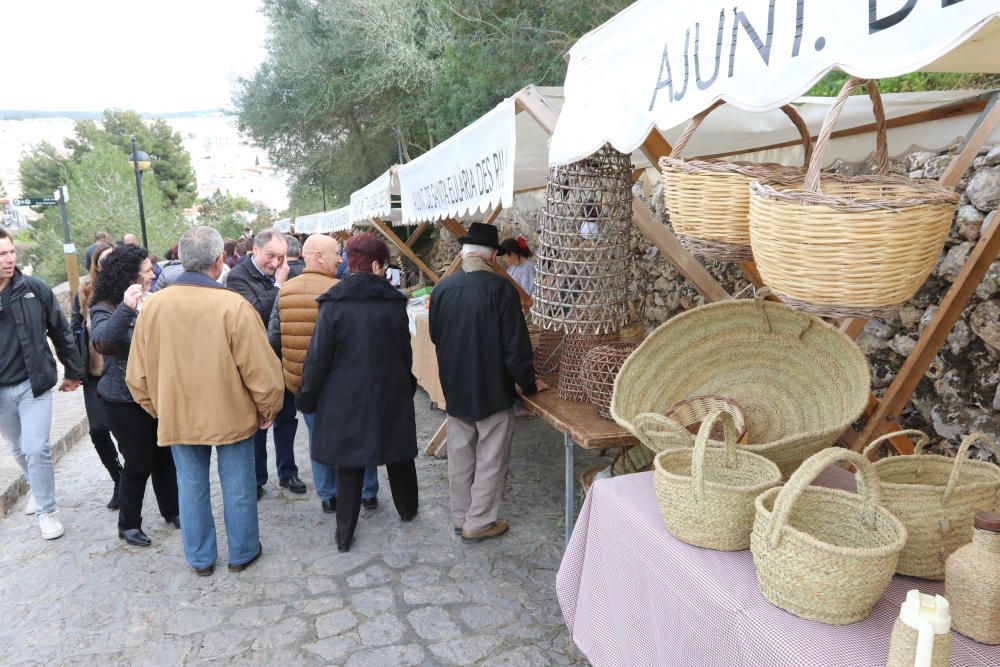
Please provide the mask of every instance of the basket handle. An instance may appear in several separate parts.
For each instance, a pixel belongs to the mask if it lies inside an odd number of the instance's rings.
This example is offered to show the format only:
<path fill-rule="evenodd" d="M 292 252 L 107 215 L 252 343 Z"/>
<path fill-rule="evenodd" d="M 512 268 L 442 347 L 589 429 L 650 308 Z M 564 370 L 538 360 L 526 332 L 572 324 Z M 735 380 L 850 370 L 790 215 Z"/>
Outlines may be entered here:
<path fill-rule="evenodd" d="M 652 451 L 658 453 L 666 449 L 655 436 L 664 434 L 676 437 L 689 445 L 694 437 L 677 421 L 656 413 L 641 413 L 633 419 L 634 432 L 639 441 Z"/>
<path fill-rule="evenodd" d="M 755 291 L 754 301 L 756 309 L 761 320 L 763 333 L 767 334 L 772 332 L 771 323 L 765 307 L 765 302 L 767 298 L 773 295 L 773 289 L 765 285 Z M 801 313 L 799 319 L 802 326 L 796 338 L 800 340 L 804 334 L 811 328 L 814 322 L 814 318 L 805 313 Z"/>
<path fill-rule="evenodd" d="M 857 468 L 855 475 L 859 491 L 863 499 L 862 513 L 861 518 L 864 525 L 870 527 L 874 525 L 879 499 L 879 487 L 878 476 L 873 464 L 864 456 L 856 452 L 842 448 L 831 447 L 821 451 L 807 459 L 793 474 L 777 495 L 767 531 L 770 546 L 773 550 L 779 546 L 783 529 L 797 500 L 818 475 L 831 465 L 846 460 Z"/>
<path fill-rule="evenodd" d="M 694 132 L 698 129 L 707 116 L 718 107 L 725 104 L 725 100 L 718 100 L 705 110 L 694 116 L 674 144 L 670 154 L 670 158 L 681 159 L 681 153 L 686 146 Z M 808 167 L 813 153 L 813 145 L 808 127 L 793 106 L 787 104 L 781 107 L 781 111 L 789 118 L 799 133 L 801 142 L 804 150 L 803 167 Z"/>
<path fill-rule="evenodd" d="M 877 451 L 878 447 L 885 442 L 895 437 L 900 436 L 914 437 L 918 440 L 915 445 L 914 454 L 917 455 L 922 453 L 924 447 L 928 444 L 930 439 L 926 433 L 917 429 L 905 429 L 886 434 L 874 440 L 867 446 L 863 449 L 862 454 L 869 458 L 872 453 Z"/>
<path fill-rule="evenodd" d="M 959 480 L 961 469 L 968 458 L 968 452 L 972 444 L 976 442 L 983 442 L 995 449 L 998 446 L 995 440 L 983 433 L 973 433 L 964 438 L 960 445 L 943 495 L 942 502 L 947 503 Z"/>
<path fill-rule="evenodd" d="M 716 410 L 711 413 L 702 422 L 695 440 L 694 449 L 691 456 L 692 464 L 691 470 L 693 495 L 696 502 L 701 502 L 704 496 L 704 459 L 711 433 L 715 424 L 721 420 L 724 428 L 725 451 L 724 456 L 724 466 L 728 468 L 734 468 L 737 462 L 736 437 L 736 425 L 732 414 L 723 410 Z"/>
<path fill-rule="evenodd" d="M 876 149 L 875 154 L 876 174 L 884 176 L 888 174 L 889 165 L 885 115 L 881 97 L 874 81 L 853 77 L 849 77 L 843 86 L 828 114 L 820 131 L 808 169 L 803 189 L 815 193 L 820 193 L 820 181 L 823 158 L 831 138 L 834 127 L 852 91 L 858 86 L 865 85 L 872 104 L 875 119 L 876 137 Z"/>

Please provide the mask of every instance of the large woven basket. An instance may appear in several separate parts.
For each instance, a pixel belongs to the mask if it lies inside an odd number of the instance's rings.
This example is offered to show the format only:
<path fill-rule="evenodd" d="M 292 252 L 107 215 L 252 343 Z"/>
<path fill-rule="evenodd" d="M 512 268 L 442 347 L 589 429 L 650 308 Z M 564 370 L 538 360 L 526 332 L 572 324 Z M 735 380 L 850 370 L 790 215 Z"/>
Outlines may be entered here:
<path fill-rule="evenodd" d="M 663 409 L 689 397 L 715 394 L 732 398 L 745 410 L 750 430 L 746 450 L 774 460 L 787 478 L 810 455 L 833 444 L 867 406 L 870 390 L 870 371 L 866 359 L 854 341 L 820 319 L 763 298 L 763 289 L 756 299 L 732 300 L 698 307 L 673 318 L 656 329 L 627 359 L 617 377 L 611 407 L 612 417 L 650 447 L 640 415 L 651 413 L 650 421 L 672 422 L 661 415 Z M 683 427 L 673 422 L 682 434 Z"/>
<path fill-rule="evenodd" d="M 781 483 L 781 472 L 775 464 L 764 457 L 738 449 L 736 443 L 736 426 L 730 413 L 719 410 L 709 415 L 702 423 L 693 448 L 671 449 L 658 453 L 654 461 L 654 485 L 666 528 L 680 541 L 696 546 L 723 551 L 746 550 L 750 545 L 750 535 L 755 515 L 754 500 L 762 492 Z M 717 425 L 724 426 L 725 448 L 708 447 L 710 432 Z"/>
<path fill-rule="evenodd" d="M 659 162 L 663 177 L 663 190 L 670 221 L 681 243 L 695 254 L 719 260 L 735 261 L 752 259 L 749 230 L 749 185 L 753 180 L 764 179 L 786 182 L 802 181 L 806 168 L 793 168 L 778 164 L 716 159 L 685 160 L 680 157 L 690 138 L 710 113 L 725 102 L 719 101 L 694 117 L 673 146 L 670 156 L 662 158 Z M 786 105 L 781 108 L 798 130 L 804 147 L 804 164 L 808 165 L 812 151 L 809 129 L 792 106 Z"/>
<path fill-rule="evenodd" d="M 968 460 L 969 447 L 978 440 L 997 445 L 984 434 L 973 434 L 963 440 L 955 458 L 921 453 L 928 440 L 927 435 L 915 429 L 886 435 L 872 442 L 864 451 L 866 455 L 874 451 L 885 441 L 896 435 L 902 434 L 917 437 L 914 455 L 886 457 L 874 463 L 881 481 L 882 504 L 904 523 L 908 532 L 908 539 L 897 566 L 898 574 L 935 580 L 944 580 L 946 558 L 972 539 L 974 518 L 977 511 L 991 511 L 995 508 L 1000 487 L 1000 467 L 988 462 Z"/>
<path fill-rule="evenodd" d="M 800 617 L 829 624 L 849 624 L 864 619 L 883 595 L 891 580 L 906 539 L 906 527 L 879 503 L 879 479 L 872 463 L 862 455 L 845 449 L 831 448 L 811 456 L 783 487 L 766 490 L 755 501 L 756 515 L 751 536 L 751 549 L 762 594 L 773 604 Z M 808 485 L 828 466 L 845 460 L 854 465 L 860 494 Z"/>
<path fill-rule="evenodd" d="M 609 409 L 615 379 L 624 361 L 635 348 L 637 344 L 617 342 L 605 345 L 599 345 L 589 350 L 584 357 L 581 371 L 581 375 L 587 387 L 587 400 L 596 407 L 597 414 L 604 419 L 611 420 Z"/>
<path fill-rule="evenodd" d="M 824 317 L 884 317 L 910 298 L 921 287 L 936 264 L 949 231 L 958 200 L 957 195 L 934 182 L 888 175 L 888 153 L 884 112 L 875 82 L 850 78 L 844 86 L 824 122 L 804 183 L 792 186 L 756 181 L 750 185 L 750 236 L 754 257 L 764 282 L 785 302 Z M 866 84 L 876 116 L 876 175 L 849 177 L 820 174 L 820 168 L 834 125 L 851 91 L 859 85 Z"/>

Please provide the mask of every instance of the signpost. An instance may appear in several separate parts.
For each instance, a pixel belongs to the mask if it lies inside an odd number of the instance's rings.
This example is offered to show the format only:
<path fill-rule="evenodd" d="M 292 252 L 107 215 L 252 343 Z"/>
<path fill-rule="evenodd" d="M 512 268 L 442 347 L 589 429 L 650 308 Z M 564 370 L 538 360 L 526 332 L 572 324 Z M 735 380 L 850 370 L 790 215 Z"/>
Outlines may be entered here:
<path fill-rule="evenodd" d="M 70 232 L 66 203 L 68 199 L 68 187 L 64 185 L 54 192 L 54 197 L 50 200 L 53 204 L 58 203 L 61 215 L 64 239 L 64 253 L 71 297 L 76 294 L 79 286 L 79 272 L 75 246 L 72 242 Z"/>
<path fill-rule="evenodd" d="M 37 197 L 33 198 L 16 198 L 12 200 L 12 204 L 16 206 L 44 206 L 55 205 L 58 203 L 57 198 L 53 197 L 52 198 L 46 197 Z M 58 190 L 57 192 L 54 194 L 58 194 Z"/>

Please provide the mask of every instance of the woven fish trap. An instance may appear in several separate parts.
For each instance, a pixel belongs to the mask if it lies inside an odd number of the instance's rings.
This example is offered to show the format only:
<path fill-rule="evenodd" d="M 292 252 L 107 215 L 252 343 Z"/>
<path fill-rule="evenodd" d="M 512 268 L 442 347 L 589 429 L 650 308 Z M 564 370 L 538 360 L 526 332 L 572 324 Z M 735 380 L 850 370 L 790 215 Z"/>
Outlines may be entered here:
<path fill-rule="evenodd" d="M 615 380 L 625 360 L 638 345 L 634 343 L 619 342 L 610 344 L 597 346 L 590 349 L 583 358 L 581 370 L 581 375 L 587 387 L 587 399 L 596 407 L 598 416 L 611 421 L 610 408 L 610 403 Z"/>
<path fill-rule="evenodd" d="M 799 133 L 804 151 L 804 167 L 798 168 L 772 163 L 758 163 L 717 159 L 682 159 L 681 154 L 692 136 L 709 114 L 726 102 L 720 100 L 693 118 L 675 143 L 670 156 L 661 158 L 659 164 L 663 178 L 663 191 L 670 222 L 681 243 L 694 254 L 713 259 L 728 261 L 753 260 L 749 230 L 749 184 L 756 179 L 784 182 L 803 181 L 812 152 L 809 128 L 791 105 L 780 107 Z"/>
<path fill-rule="evenodd" d="M 538 342 L 534 350 L 534 363 L 537 377 L 548 384 L 554 387 L 559 376 L 563 345 L 564 333 L 560 331 L 546 330 L 540 330 L 538 336 Z"/>
<path fill-rule="evenodd" d="M 918 438 L 914 454 L 882 458 L 874 464 L 880 478 L 882 505 L 894 514 L 907 527 L 908 537 L 896 570 L 899 574 L 933 580 L 944 580 L 945 562 L 949 555 L 972 540 L 974 518 L 977 511 L 991 511 L 995 508 L 1000 487 L 1000 467 L 989 462 L 969 460 L 968 453 L 971 445 L 979 441 L 995 447 L 997 443 L 984 434 L 973 434 L 963 439 L 955 458 L 922 453 L 929 439 L 926 434 L 917 430 L 906 430 L 879 437 L 863 450 L 866 455 L 875 452 L 882 443 L 897 435 L 906 435 Z"/>
<path fill-rule="evenodd" d="M 750 187 L 750 234 L 754 257 L 763 280 L 786 303 L 820 316 L 873 318 L 889 316 L 919 290 L 936 264 L 949 231 L 959 198 L 955 193 L 933 182 L 888 175 L 888 153 L 885 118 L 880 97 L 874 82 L 848 79 L 824 122 L 804 182 L 792 185 L 754 181 Z M 820 174 L 820 167 L 836 121 L 850 92 L 858 85 L 866 85 L 875 112 L 876 130 L 876 175 L 849 177 Z"/>
<path fill-rule="evenodd" d="M 613 342 L 617 339 L 617 332 L 606 334 L 568 334 L 564 337 L 558 384 L 558 392 L 559 398 L 569 401 L 584 402 L 588 401 L 589 382 L 584 373 L 584 358 L 593 348 Z"/>
<path fill-rule="evenodd" d="M 763 457 L 737 448 L 737 430 L 732 414 L 717 409 L 703 421 L 692 448 L 669 449 L 657 454 L 654 460 L 654 484 L 665 526 L 680 541 L 699 547 L 723 551 L 748 550 L 755 514 L 754 500 L 764 491 L 781 484 L 782 476 L 777 465 Z M 723 428 L 724 448 L 709 447 L 709 438 L 717 426 Z"/>
<path fill-rule="evenodd" d="M 847 624 L 865 619 L 888 588 L 907 537 L 906 529 L 899 520 L 879 504 L 879 479 L 872 463 L 859 453 L 839 448 L 829 448 L 814 455 L 804 462 L 784 486 L 763 491 L 755 501 L 756 515 L 751 535 L 751 549 L 762 594 L 774 605 L 800 617 L 828 624 Z M 844 460 L 854 465 L 860 494 L 809 485 L 828 466 Z"/>
<path fill-rule="evenodd" d="M 628 321 L 627 308 L 631 255 L 629 249 L 632 219 L 631 162 L 629 157 L 607 145 L 589 158 L 565 166 L 553 168 L 547 181 L 545 207 L 542 213 L 536 265 L 536 283 L 531 313 L 533 321 L 544 329 L 564 330 L 568 333 L 603 334 L 616 331 Z"/>
<path fill-rule="evenodd" d="M 689 397 L 709 395 L 725 396 L 737 402 L 745 410 L 748 427 L 746 450 L 774 460 L 787 478 L 807 457 L 834 443 L 864 411 L 870 394 L 870 370 L 863 354 L 854 341 L 817 317 L 765 299 L 766 288 L 753 299 L 732 300 L 702 306 L 678 315 L 656 329 L 625 362 L 616 381 L 611 407 L 612 418 L 646 443 L 648 422 L 673 424 L 678 436 L 691 439 L 685 428 L 663 416 L 663 409 Z"/>

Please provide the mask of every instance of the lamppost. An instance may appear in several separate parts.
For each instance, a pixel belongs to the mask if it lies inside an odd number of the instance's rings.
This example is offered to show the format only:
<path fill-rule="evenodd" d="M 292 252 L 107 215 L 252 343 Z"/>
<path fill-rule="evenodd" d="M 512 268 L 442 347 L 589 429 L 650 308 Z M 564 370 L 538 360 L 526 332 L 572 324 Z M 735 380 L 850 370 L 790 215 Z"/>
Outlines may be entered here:
<path fill-rule="evenodd" d="M 142 241 L 143 247 L 148 249 L 148 243 L 146 229 L 142 189 L 142 173 L 150 168 L 151 164 L 148 154 L 142 151 L 137 151 L 136 138 L 133 134 L 131 137 L 131 145 L 132 151 L 129 157 L 129 164 L 134 170 L 135 175 Z"/>

